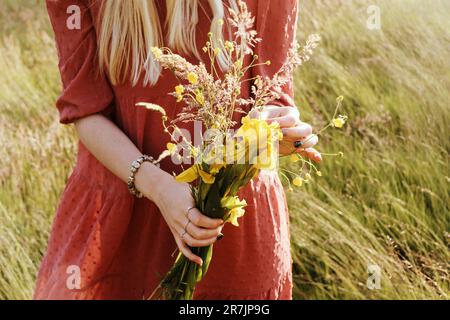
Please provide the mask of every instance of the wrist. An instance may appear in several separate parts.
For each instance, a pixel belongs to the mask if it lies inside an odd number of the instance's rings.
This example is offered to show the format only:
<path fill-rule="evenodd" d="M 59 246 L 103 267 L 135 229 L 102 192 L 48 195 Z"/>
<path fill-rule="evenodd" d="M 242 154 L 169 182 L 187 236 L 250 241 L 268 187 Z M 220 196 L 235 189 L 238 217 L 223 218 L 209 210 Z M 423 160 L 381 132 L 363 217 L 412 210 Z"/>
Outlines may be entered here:
<path fill-rule="evenodd" d="M 154 202 L 156 202 L 155 200 L 160 198 L 162 193 L 162 186 L 166 184 L 169 179 L 174 179 L 171 175 L 152 164 L 148 162 L 144 162 L 137 173 L 136 172 L 135 183 L 136 187 L 145 197 Z"/>

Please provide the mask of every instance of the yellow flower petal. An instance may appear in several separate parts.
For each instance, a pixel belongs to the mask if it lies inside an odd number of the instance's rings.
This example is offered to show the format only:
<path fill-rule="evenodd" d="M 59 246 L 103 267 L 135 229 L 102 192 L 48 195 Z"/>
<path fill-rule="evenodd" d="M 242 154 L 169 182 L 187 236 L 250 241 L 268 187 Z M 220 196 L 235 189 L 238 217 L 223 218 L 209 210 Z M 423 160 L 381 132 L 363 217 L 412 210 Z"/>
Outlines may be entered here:
<path fill-rule="evenodd" d="M 246 211 L 242 208 L 237 208 L 230 211 L 230 215 L 229 220 L 231 224 L 237 227 L 239 226 L 238 219 L 239 218 L 243 216 L 244 216 L 245 212 Z"/>
<path fill-rule="evenodd" d="M 177 146 L 175 144 L 171 143 L 167 143 L 167 149 L 171 155 L 174 154 L 177 148 Z"/>
<path fill-rule="evenodd" d="M 239 218 L 241 217 L 245 214 L 245 210 L 243 209 L 247 204 L 245 200 L 241 200 L 236 196 L 232 196 L 234 197 L 226 197 L 222 199 L 221 200 L 221 206 L 226 209 L 229 210 L 229 216 L 227 220 L 228 221 L 235 226 L 239 226 L 238 219 Z"/>
<path fill-rule="evenodd" d="M 235 51 L 234 50 L 234 46 L 232 42 L 230 41 L 226 41 L 225 44 L 225 48 L 231 52 Z"/>
<path fill-rule="evenodd" d="M 203 182 L 207 184 L 213 184 L 215 181 L 215 177 L 213 175 L 206 172 L 200 169 L 199 170 L 199 174 L 202 179 Z"/>
<path fill-rule="evenodd" d="M 196 85 L 198 82 L 198 77 L 195 73 L 191 72 L 189 72 L 187 76 L 187 79 L 192 85 Z"/>
<path fill-rule="evenodd" d="M 190 183 L 194 181 L 199 177 L 197 167 L 196 169 L 196 165 L 193 166 L 179 174 L 176 178 L 176 181 L 179 182 Z"/>
<path fill-rule="evenodd" d="M 175 90 L 176 94 L 180 95 L 184 93 L 185 91 L 185 89 L 183 85 L 177 85 L 175 88 Z"/>
<path fill-rule="evenodd" d="M 200 90 L 196 90 L 195 93 L 195 98 L 197 102 L 201 105 L 204 105 L 205 103 L 205 99 L 202 92 Z"/>
<path fill-rule="evenodd" d="M 303 184 L 303 179 L 299 177 L 295 177 L 297 178 L 294 178 L 292 182 L 294 186 L 301 187 Z"/>
<path fill-rule="evenodd" d="M 342 128 L 345 122 L 338 118 L 336 118 L 332 120 L 333 126 L 337 128 Z"/>
<path fill-rule="evenodd" d="M 247 204 L 245 198 L 244 200 L 240 200 L 237 196 L 232 196 L 234 197 L 228 196 L 230 197 L 225 197 L 221 199 L 221 207 L 226 209 L 231 210 L 242 207 L 246 206 Z"/>
<path fill-rule="evenodd" d="M 332 125 L 337 128 L 342 128 L 346 122 L 347 120 L 347 116 L 341 115 L 340 115 L 338 117 L 332 120 Z"/>

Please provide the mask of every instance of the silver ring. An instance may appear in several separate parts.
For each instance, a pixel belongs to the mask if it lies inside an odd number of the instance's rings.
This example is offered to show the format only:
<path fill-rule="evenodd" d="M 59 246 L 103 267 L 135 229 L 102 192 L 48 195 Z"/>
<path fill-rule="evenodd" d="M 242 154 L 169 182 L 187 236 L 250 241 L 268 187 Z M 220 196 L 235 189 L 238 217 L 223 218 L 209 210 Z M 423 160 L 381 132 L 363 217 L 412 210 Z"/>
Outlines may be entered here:
<path fill-rule="evenodd" d="M 185 232 L 187 232 L 187 228 L 188 226 L 191 222 L 188 218 L 188 221 L 185 226 L 184 229 Z"/>
<path fill-rule="evenodd" d="M 189 207 L 186 211 L 186 216 L 188 219 L 189 220 L 190 220 L 189 215 L 189 214 L 191 210 L 197 208 L 195 207 Z"/>

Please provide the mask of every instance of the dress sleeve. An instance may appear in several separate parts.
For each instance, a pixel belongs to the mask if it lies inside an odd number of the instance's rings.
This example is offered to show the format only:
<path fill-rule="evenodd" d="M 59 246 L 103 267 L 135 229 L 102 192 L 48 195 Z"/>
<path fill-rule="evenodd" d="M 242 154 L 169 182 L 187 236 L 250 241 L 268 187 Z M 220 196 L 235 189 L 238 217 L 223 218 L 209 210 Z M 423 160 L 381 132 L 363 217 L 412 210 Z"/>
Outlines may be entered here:
<path fill-rule="evenodd" d="M 296 38 L 296 33 L 298 17 L 298 0 L 259 0 L 258 5 L 256 21 L 256 28 L 258 32 L 258 37 L 262 38 L 261 42 L 256 45 L 255 52 L 259 57 L 259 62 L 270 60 L 272 64 L 268 65 L 256 66 L 252 72 L 256 75 L 272 77 L 280 68 L 287 59 L 288 53 Z M 294 94 L 293 75 L 290 75 L 290 81 L 282 88 L 281 97 L 277 100 L 270 103 L 271 104 L 281 106 L 291 106 L 295 107 Z"/>
<path fill-rule="evenodd" d="M 95 30 L 94 23 L 87 0 L 46 0 L 47 9 L 54 32 L 59 61 L 59 68 L 63 89 L 56 103 L 59 114 L 60 122 L 66 124 L 74 122 L 79 119 L 92 114 L 100 113 L 107 115 L 112 111 L 114 96 L 111 86 L 105 75 L 99 73 L 97 51 L 97 36 Z M 73 15 L 80 14 L 79 24 L 73 28 L 75 20 Z"/>

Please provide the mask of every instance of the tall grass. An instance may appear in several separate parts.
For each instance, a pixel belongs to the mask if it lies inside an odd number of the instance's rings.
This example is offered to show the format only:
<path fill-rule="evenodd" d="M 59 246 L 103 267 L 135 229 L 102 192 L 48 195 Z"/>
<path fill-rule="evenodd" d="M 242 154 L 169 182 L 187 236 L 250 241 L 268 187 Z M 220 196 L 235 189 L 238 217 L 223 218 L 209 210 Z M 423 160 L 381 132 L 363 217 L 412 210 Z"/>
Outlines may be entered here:
<path fill-rule="evenodd" d="M 308 33 L 319 32 L 324 42 L 312 60 L 296 77 L 297 99 L 304 119 L 320 127 L 333 110 L 336 96 L 345 95 L 345 110 L 352 120 L 344 131 L 334 131 L 321 142 L 321 149 L 329 152 L 342 151 L 346 156 L 342 159 L 326 159 L 320 169 L 325 175 L 308 186 L 288 194 L 291 214 L 292 249 L 294 261 L 295 297 L 301 299 L 420 299 L 449 298 L 449 176 L 448 172 L 450 79 L 450 24 L 446 12 L 450 12 L 450 1 L 441 0 L 325 1 L 303 1 L 299 33 L 299 39 L 305 39 Z M 73 165 L 76 148 L 73 129 L 57 124 L 57 114 L 54 105 L 60 87 L 55 49 L 43 2 L 32 0 L 2 0 L 0 8 L 0 91 L 0 299 L 27 299 L 31 297 L 36 272 L 45 247 L 53 215 L 67 177 Z M 371 31 L 366 27 L 367 6 L 375 3 L 381 7 L 382 29 Z M 366 285 L 368 265 L 378 265 L 381 270 L 381 290 L 369 290 Z"/>

